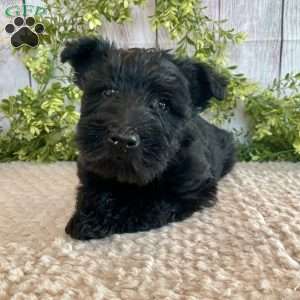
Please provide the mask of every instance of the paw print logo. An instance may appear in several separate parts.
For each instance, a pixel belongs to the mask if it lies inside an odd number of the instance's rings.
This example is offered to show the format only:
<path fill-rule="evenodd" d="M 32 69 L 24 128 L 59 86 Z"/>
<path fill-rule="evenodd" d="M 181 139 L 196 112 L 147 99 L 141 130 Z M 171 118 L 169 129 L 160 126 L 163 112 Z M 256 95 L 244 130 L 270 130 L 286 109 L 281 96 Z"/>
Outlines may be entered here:
<path fill-rule="evenodd" d="M 6 25 L 5 30 L 7 33 L 12 34 L 11 37 L 11 43 L 13 47 L 17 48 L 23 46 L 21 45 L 26 45 L 32 47 L 36 47 L 39 43 L 38 34 L 42 34 L 44 32 L 44 28 L 43 24 L 39 23 L 35 24 L 35 19 L 32 17 L 27 17 L 26 19 L 22 17 L 16 17 L 14 20 L 14 24 L 10 23 Z"/>

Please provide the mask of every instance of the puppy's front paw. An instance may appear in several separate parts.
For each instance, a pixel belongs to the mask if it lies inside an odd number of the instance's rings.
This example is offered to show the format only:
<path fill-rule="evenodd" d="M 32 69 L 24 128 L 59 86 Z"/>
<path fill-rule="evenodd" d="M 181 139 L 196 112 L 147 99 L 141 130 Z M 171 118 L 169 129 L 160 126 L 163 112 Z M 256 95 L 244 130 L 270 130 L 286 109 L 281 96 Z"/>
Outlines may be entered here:
<path fill-rule="evenodd" d="M 73 234 L 74 228 L 74 216 L 72 216 L 68 222 L 65 228 L 65 233 L 71 236 L 73 235 L 72 232 Z"/>
<path fill-rule="evenodd" d="M 89 218 L 74 214 L 71 218 L 67 224 L 65 228 L 65 232 L 73 238 L 73 239 L 82 240 L 98 239 L 103 238 L 108 235 L 109 235 L 109 231 L 104 229 L 95 218 Z"/>

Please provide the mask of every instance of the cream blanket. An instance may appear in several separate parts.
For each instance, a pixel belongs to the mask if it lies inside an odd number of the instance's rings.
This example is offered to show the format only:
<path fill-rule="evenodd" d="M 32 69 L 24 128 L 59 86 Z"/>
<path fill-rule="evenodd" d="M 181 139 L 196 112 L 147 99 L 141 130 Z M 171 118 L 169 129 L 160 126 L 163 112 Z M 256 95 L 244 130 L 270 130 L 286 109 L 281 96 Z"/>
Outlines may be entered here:
<path fill-rule="evenodd" d="M 136 300 L 151 299 L 155 300 L 266 299 L 300 300 L 300 164 L 288 163 L 239 163 L 231 174 L 226 177 L 219 183 L 218 204 L 214 207 L 195 214 L 184 222 L 172 224 L 163 228 L 144 233 L 117 235 L 101 240 L 88 242 L 73 241 L 64 234 L 64 226 L 72 212 L 75 200 L 75 188 L 77 184 L 75 163 L 58 163 L 47 165 L 24 163 L 0 164 L 0 299 L 60 299 L 79 299 Z"/>

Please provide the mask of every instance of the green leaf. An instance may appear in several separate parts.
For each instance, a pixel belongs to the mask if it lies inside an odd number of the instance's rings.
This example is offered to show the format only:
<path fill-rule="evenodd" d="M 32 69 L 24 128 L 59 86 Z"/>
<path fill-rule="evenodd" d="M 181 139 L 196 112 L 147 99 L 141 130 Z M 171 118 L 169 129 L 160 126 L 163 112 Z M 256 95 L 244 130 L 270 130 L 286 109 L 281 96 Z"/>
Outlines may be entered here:
<path fill-rule="evenodd" d="M 293 146 L 296 152 L 296 153 L 300 154 L 300 137 L 294 141 Z"/>

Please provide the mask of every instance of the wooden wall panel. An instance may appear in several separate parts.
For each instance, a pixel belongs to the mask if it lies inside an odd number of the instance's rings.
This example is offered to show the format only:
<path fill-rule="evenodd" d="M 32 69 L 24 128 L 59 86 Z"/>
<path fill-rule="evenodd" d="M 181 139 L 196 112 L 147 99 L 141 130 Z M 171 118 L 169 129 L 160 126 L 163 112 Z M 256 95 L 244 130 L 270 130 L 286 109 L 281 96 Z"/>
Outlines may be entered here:
<path fill-rule="evenodd" d="M 247 0 L 243 1 L 237 0 L 220 0 L 220 19 L 226 19 L 229 21 L 223 25 L 228 29 L 233 28 L 237 31 L 247 33 L 247 39 L 244 44 L 235 46 L 233 45 L 229 46 L 229 60 L 231 64 L 239 66 L 237 71 L 245 74 L 254 81 L 259 81 L 262 85 L 267 86 L 274 78 L 279 76 L 281 27 L 281 18 L 282 0 Z M 239 103 L 234 112 L 234 117 L 231 122 L 222 126 L 229 130 L 235 129 L 240 130 L 247 131 L 248 125 L 247 118 L 244 112 L 244 108 L 243 103 Z"/>
<path fill-rule="evenodd" d="M 134 7 L 132 13 L 133 21 L 129 24 L 123 25 L 113 24 L 106 21 L 103 26 L 101 31 L 103 35 L 111 40 L 115 41 L 118 46 L 125 47 L 155 47 L 156 41 L 156 36 L 155 31 L 151 28 L 149 20 L 149 16 L 152 16 L 154 14 L 155 4 L 155 0 L 149 0 L 144 7 Z"/>
<path fill-rule="evenodd" d="M 12 51 L 12 47 L 10 43 L 10 35 L 6 33 L 4 29 L 7 23 L 13 22 L 13 18 L 9 18 L 5 15 L 5 11 L 8 6 L 21 4 L 21 0 L 16 1 L 10 0 L 2 0 L 0 3 L 0 100 L 11 95 L 15 95 L 18 89 L 28 85 L 29 81 L 28 74 L 26 69 L 23 65 L 20 59 L 17 55 L 13 55 Z M 6 120 L 2 119 L 2 117 L 0 114 L 0 128 L 7 128 L 8 124 Z"/>
<path fill-rule="evenodd" d="M 12 47 L 10 43 L 10 35 L 5 32 L 4 28 L 8 23 L 13 22 L 13 18 L 8 18 L 5 14 L 6 8 L 12 5 L 18 5 L 23 1 L 4 0 L 0 2 L 0 61 L 0 99 L 1 99 L 10 95 L 14 95 L 18 88 L 20 88 L 28 84 L 28 76 L 27 72 L 20 59 L 17 55 L 13 55 L 12 51 Z"/>
<path fill-rule="evenodd" d="M 275 78 L 279 76 L 280 54 L 281 26 L 281 22 L 282 0 L 248 0 L 244 1 L 236 0 L 220 0 L 220 19 L 229 19 L 225 26 L 247 33 L 247 41 L 242 45 L 230 48 L 230 60 L 233 64 L 238 65 L 238 71 L 245 73 L 250 79 L 261 82 L 265 86 Z"/>
<path fill-rule="evenodd" d="M 229 19 L 225 26 L 234 28 L 238 31 L 246 32 L 248 36 L 247 41 L 258 40 L 267 40 L 280 39 L 281 16 L 282 0 L 220 0 L 220 15 L 221 19 Z"/>
<path fill-rule="evenodd" d="M 300 0 L 285 0 L 284 12 L 283 29 L 283 38 L 282 59 L 281 74 L 283 77 L 286 73 L 293 72 L 300 72 Z"/>
<path fill-rule="evenodd" d="M 235 46 L 231 46 L 229 52 L 229 58 L 232 65 L 238 65 L 237 71 L 246 74 L 248 78 L 252 80 L 260 83 L 264 86 L 268 86 L 274 79 L 279 77 L 280 55 L 280 40 L 275 40 L 271 41 L 265 40 L 258 41 L 249 41 L 244 44 Z"/>
<path fill-rule="evenodd" d="M 215 20 L 217 20 L 219 19 L 220 9 L 220 1 L 218 0 L 203 0 L 201 1 L 204 7 L 206 7 L 206 15 Z"/>

